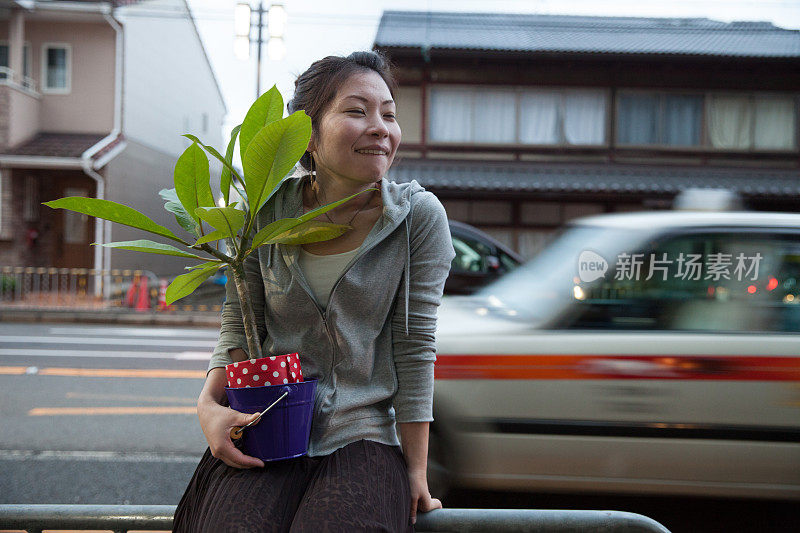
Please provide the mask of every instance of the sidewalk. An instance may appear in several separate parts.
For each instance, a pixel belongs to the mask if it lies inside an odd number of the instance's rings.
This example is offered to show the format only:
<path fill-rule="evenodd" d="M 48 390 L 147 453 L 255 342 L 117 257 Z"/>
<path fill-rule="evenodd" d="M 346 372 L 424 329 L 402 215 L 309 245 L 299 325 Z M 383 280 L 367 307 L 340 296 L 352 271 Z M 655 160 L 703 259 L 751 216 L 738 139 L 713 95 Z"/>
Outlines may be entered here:
<path fill-rule="evenodd" d="M 4 307 L 0 307 L 0 322 L 39 322 L 62 323 L 146 325 L 171 326 L 190 326 L 219 328 L 221 323 L 221 317 L 219 312 L 206 311 L 154 312 L 138 312 L 128 309 L 106 309 L 102 310 L 80 309 L 71 309 L 57 310 Z"/>

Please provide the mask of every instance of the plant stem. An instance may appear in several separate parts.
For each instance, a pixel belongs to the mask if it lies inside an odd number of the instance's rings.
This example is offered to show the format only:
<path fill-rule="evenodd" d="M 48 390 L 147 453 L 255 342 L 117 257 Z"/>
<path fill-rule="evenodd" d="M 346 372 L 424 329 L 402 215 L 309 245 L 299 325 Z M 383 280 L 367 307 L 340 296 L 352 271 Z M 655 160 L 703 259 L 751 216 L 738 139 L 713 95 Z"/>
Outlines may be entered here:
<path fill-rule="evenodd" d="M 248 346 L 249 355 L 251 359 L 260 358 L 262 355 L 259 336 L 254 312 L 252 307 L 243 265 L 239 263 L 230 265 L 237 291 L 239 299 L 244 328 Z"/>

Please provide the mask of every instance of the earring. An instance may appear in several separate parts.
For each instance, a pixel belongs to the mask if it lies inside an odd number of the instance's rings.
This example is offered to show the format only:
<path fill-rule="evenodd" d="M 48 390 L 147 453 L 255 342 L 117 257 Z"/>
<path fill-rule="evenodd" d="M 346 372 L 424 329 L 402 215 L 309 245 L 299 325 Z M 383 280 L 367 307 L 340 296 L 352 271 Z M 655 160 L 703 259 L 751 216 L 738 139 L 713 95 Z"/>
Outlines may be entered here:
<path fill-rule="evenodd" d="M 309 152 L 310 159 L 311 163 L 311 172 L 310 170 L 311 179 L 312 183 L 316 182 L 316 174 L 317 176 L 313 153 Z"/>

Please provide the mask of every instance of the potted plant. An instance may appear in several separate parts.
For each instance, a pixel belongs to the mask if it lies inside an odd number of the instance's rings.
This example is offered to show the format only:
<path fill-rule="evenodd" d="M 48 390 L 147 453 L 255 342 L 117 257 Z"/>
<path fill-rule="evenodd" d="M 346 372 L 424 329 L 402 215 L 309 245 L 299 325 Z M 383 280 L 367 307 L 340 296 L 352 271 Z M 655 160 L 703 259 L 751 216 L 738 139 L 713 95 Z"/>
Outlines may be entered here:
<path fill-rule="evenodd" d="M 174 214 L 177 222 L 191 237 L 183 239 L 135 209 L 109 200 L 80 197 L 68 197 L 43 203 L 52 208 L 69 210 L 136 228 L 181 244 L 184 249 L 146 239 L 101 244 L 107 247 L 188 258 L 200 262 L 185 268 L 190 271 L 176 277 L 166 290 L 166 303 L 170 304 L 190 294 L 204 281 L 226 266 L 233 278 L 241 305 L 245 334 L 251 359 L 262 356 L 254 315 L 244 273 L 243 261 L 261 246 L 278 243 L 296 245 L 333 239 L 348 230 L 351 226 L 315 221 L 316 217 L 346 202 L 369 189 L 313 210 L 300 217 L 279 219 L 255 232 L 254 226 L 257 213 L 275 192 L 305 152 L 311 133 L 311 120 L 302 109 L 283 119 L 283 97 L 274 86 L 253 103 L 241 124 L 234 128 L 224 156 L 214 148 L 203 143 L 194 135 L 184 134 L 192 143 L 177 160 L 174 172 L 174 188 L 161 190 L 159 194 L 165 201 L 165 209 Z M 215 202 L 210 185 L 209 162 L 206 151 L 222 163 L 220 181 L 221 205 Z M 232 162 L 237 136 L 242 162 L 243 176 L 234 167 Z M 241 200 L 231 201 L 230 188 L 235 190 Z M 225 242 L 227 250 L 220 249 L 219 242 Z M 200 256 L 195 252 L 205 252 L 209 257 Z"/>
<path fill-rule="evenodd" d="M 166 210 L 174 214 L 176 221 L 191 236 L 184 239 L 133 208 L 107 200 L 81 197 L 69 197 L 43 203 L 52 208 L 69 210 L 133 227 L 179 243 L 183 248 L 146 239 L 102 244 L 107 247 L 188 258 L 199 263 L 186 267 L 190 271 L 176 277 L 167 288 L 165 301 L 168 305 L 192 293 L 201 283 L 225 266 L 234 281 L 242 312 L 244 329 L 250 359 L 263 357 L 243 264 L 245 259 L 263 245 L 278 243 L 296 245 L 333 239 L 348 230 L 351 226 L 315 221 L 316 217 L 352 199 L 359 193 L 315 209 L 299 217 L 279 219 L 256 231 L 255 224 L 256 216 L 304 154 L 311 135 L 311 120 L 302 109 L 283 119 L 283 99 L 275 86 L 253 103 L 241 124 L 234 128 L 224 156 L 214 148 L 203 143 L 194 134 L 183 135 L 193 142 L 178 159 L 174 172 L 174 188 L 160 191 Z M 231 406 L 246 412 L 261 412 L 266 405 L 274 405 L 280 393 L 288 393 L 285 412 L 278 413 L 268 426 L 245 433 L 244 448 L 256 450 L 255 455 L 265 460 L 274 460 L 304 454 L 308 441 L 316 380 L 306 382 L 241 389 L 226 388 Z M 208 152 L 222 163 L 220 182 L 221 202 L 217 206 L 210 185 Z M 237 136 L 242 162 L 243 176 L 234 167 L 232 162 Z M 275 440 L 263 452 L 259 437 Z M 287 426 L 290 417 L 292 430 L 281 432 L 274 429 Z M 236 190 L 239 200 L 231 201 L 230 188 Z M 296 408 L 304 404 L 301 414 Z M 209 258 L 198 254 L 203 251 Z"/>

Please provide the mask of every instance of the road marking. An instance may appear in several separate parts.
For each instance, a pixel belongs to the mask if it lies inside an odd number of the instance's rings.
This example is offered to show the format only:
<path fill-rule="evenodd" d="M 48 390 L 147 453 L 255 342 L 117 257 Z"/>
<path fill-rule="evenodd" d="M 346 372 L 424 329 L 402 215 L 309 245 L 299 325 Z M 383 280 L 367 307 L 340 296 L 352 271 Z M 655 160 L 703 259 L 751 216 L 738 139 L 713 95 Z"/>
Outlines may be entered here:
<path fill-rule="evenodd" d="M 88 337 L 84 336 L 80 337 L 58 336 L 46 337 L 15 335 L 5 335 L 0 342 L 4 344 L 18 343 L 33 344 L 57 344 L 61 345 L 68 344 L 99 344 L 109 346 L 121 345 L 154 346 L 165 347 L 170 346 L 174 347 L 213 348 L 217 344 L 216 340 L 163 339 L 142 338 L 130 339 L 125 339 L 118 337 Z"/>
<path fill-rule="evenodd" d="M 165 462 L 188 463 L 196 464 L 202 455 L 201 451 L 197 455 L 176 453 L 140 452 L 99 451 L 45 450 L 41 451 L 21 450 L 0 450 L 0 460 L 88 460 L 102 462 Z"/>
<path fill-rule="evenodd" d="M 174 357 L 174 359 L 179 360 L 203 360 L 208 361 L 212 354 L 208 352 L 197 352 L 187 351 L 178 353 Z"/>
<path fill-rule="evenodd" d="M 196 407 L 174 406 L 145 406 L 143 407 L 50 407 L 34 408 L 28 411 L 28 416 L 45 416 L 84 415 L 158 415 L 185 414 L 196 415 Z"/>
<path fill-rule="evenodd" d="M 201 328 L 195 329 L 163 328 L 101 328 L 97 327 L 93 328 L 79 327 L 49 327 L 48 334 L 74 335 L 101 334 L 108 335 L 153 337 L 160 336 L 175 338 L 181 336 L 192 338 L 205 337 L 216 339 L 219 335 L 218 329 Z"/>
<path fill-rule="evenodd" d="M 196 404 L 198 398 L 162 396 L 126 395 L 102 394 L 75 392 L 67 392 L 65 397 L 69 399 L 86 399 L 103 400 L 126 401 L 148 402 L 155 403 L 181 403 Z"/>
<path fill-rule="evenodd" d="M 102 369 L 80 368 L 69 368 L 51 367 L 49 368 L 38 368 L 37 375 L 54 376 L 83 377 L 108 377 L 131 378 L 176 378 L 203 379 L 207 376 L 205 370 L 136 369 Z M 16 366 L 4 367 L 0 366 L 0 374 L 7 374 L 16 375 L 28 373 L 28 367 L 14 367 Z"/>
<path fill-rule="evenodd" d="M 4 349 L 0 348 L 0 356 L 47 357 L 76 357 L 105 358 L 130 358 L 153 359 L 192 360 L 208 360 L 211 356 L 211 352 L 174 352 L 124 351 L 104 350 L 100 351 L 84 350 L 65 350 L 57 348 L 47 349 L 9 348 Z"/>
<path fill-rule="evenodd" d="M 54 376 L 93 377 L 111 377 L 134 378 L 177 378 L 204 379 L 206 376 L 206 371 L 202 370 L 181 370 L 159 369 L 97 369 L 75 368 L 64 368 L 53 367 L 49 368 L 44 368 L 39 370 L 39 375 Z"/>

